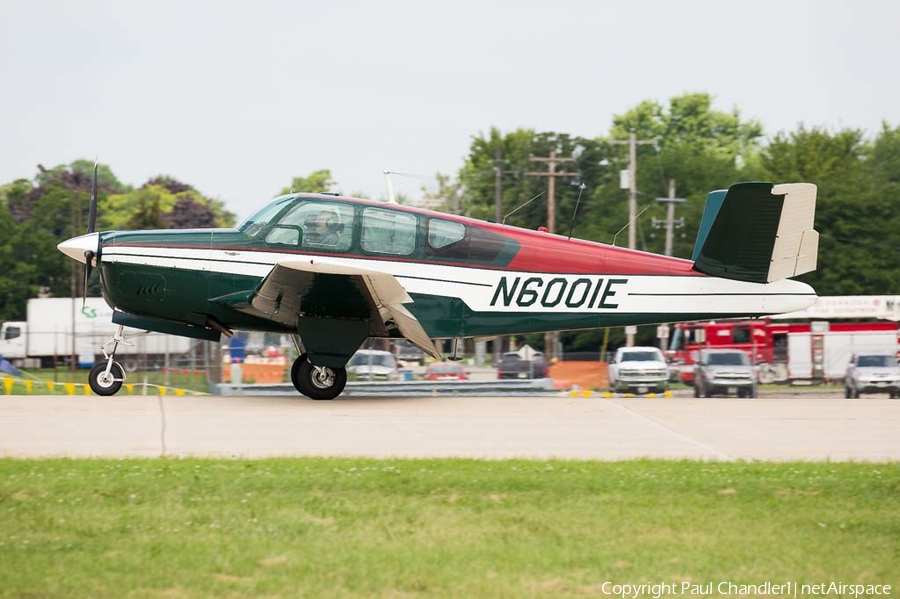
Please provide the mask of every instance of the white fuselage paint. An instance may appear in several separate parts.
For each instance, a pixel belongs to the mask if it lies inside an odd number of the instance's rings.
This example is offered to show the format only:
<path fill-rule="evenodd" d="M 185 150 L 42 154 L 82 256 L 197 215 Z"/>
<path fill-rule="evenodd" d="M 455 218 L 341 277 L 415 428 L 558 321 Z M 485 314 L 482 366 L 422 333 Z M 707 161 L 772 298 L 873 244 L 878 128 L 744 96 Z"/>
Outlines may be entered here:
<path fill-rule="evenodd" d="M 399 261 L 349 258 L 302 254 L 214 249 L 118 246 L 112 245 L 102 248 L 102 262 L 143 265 L 199 271 L 206 271 L 263 278 L 281 261 L 337 264 L 369 271 L 378 271 L 393 275 L 409 293 L 461 299 L 472 310 L 478 312 L 565 313 L 589 312 L 598 313 L 709 314 L 723 317 L 732 314 L 775 314 L 804 309 L 817 300 L 814 290 L 806 284 L 786 279 L 767 284 L 750 283 L 706 276 L 627 275 L 533 273 Z"/>

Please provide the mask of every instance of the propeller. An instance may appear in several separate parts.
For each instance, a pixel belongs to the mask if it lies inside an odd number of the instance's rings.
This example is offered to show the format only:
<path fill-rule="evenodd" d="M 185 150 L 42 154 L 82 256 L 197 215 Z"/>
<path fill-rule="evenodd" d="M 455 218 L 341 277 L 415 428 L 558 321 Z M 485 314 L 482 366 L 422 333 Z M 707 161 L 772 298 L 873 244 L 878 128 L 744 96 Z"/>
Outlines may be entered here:
<path fill-rule="evenodd" d="M 97 208 L 97 190 L 98 168 L 98 161 L 95 159 L 92 182 L 90 206 L 89 205 L 88 227 L 87 234 L 94 233 L 96 228 Z M 85 264 L 83 290 L 84 294 L 83 299 L 83 307 L 86 302 L 88 283 L 91 274 L 92 266 L 92 262 L 95 257 L 95 252 L 89 249 L 84 251 L 85 260 Z"/>

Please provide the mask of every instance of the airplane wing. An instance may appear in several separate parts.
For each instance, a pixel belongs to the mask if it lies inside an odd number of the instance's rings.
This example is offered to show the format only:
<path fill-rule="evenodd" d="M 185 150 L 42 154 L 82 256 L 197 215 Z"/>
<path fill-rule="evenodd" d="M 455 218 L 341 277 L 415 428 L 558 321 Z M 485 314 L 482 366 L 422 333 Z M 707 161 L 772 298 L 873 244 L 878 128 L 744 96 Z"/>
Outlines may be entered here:
<path fill-rule="evenodd" d="M 757 283 L 768 283 L 815 270 L 817 261 L 818 233 L 813 229 L 817 187 L 808 183 L 778 184 L 754 182 L 737 184 L 728 189 L 710 193 L 703 213 L 693 256 L 695 270 L 714 276 Z"/>
<path fill-rule="evenodd" d="M 402 304 L 413 301 L 399 282 L 390 274 L 318 259 L 288 260 L 278 262 L 254 292 L 216 298 L 237 310 L 263 317 L 296 328 L 300 316 L 315 319 L 333 319 L 334 323 L 349 321 L 368 321 L 368 336 L 389 336 L 393 329 L 432 357 L 441 358 L 434 344 L 419 322 Z"/>

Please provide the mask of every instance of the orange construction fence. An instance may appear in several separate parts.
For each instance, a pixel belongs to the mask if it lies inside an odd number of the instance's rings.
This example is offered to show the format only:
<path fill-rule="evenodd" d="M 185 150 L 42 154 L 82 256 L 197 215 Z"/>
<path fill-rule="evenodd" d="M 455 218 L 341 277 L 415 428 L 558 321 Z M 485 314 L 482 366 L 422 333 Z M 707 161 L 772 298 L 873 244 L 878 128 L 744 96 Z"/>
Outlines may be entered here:
<path fill-rule="evenodd" d="M 550 376 L 554 382 L 554 389 L 571 389 L 576 385 L 582 389 L 591 389 L 606 390 L 608 386 L 608 366 L 606 362 L 594 361 L 560 361 L 550 367 Z"/>

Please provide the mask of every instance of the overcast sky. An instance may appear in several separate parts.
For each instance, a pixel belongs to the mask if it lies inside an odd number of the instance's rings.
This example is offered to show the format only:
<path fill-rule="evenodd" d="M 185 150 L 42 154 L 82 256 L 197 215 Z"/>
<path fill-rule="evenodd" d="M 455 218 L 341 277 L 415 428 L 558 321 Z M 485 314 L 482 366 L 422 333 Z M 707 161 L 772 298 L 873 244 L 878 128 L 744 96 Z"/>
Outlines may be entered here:
<path fill-rule="evenodd" d="M 796 129 L 797 125 L 861 128 L 874 135 L 884 121 L 900 126 L 900 3 L 896 0 L 794 0 L 766 1 L 686 0 L 426 1 L 190 1 L 0 0 L 0 183 L 35 175 L 37 163 L 51 166 L 97 155 L 126 183 L 138 186 L 156 174 L 169 174 L 224 202 L 243 218 L 297 177 L 328 167 L 344 193 L 385 196 L 383 169 L 425 175 L 457 173 L 473 137 L 495 126 L 506 132 L 521 127 L 592 137 L 608 133 L 612 118 L 648 98 L 664 102 L 686 92 L 710 92 L 717 110 L 739 109 L 743 117 L 760 120 L 768 134 Z M 422 180 L 395 178 L 397 190 L 416 195 Z"/>

